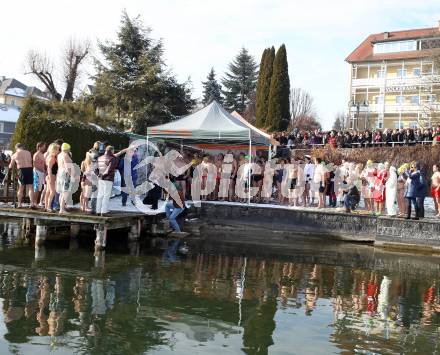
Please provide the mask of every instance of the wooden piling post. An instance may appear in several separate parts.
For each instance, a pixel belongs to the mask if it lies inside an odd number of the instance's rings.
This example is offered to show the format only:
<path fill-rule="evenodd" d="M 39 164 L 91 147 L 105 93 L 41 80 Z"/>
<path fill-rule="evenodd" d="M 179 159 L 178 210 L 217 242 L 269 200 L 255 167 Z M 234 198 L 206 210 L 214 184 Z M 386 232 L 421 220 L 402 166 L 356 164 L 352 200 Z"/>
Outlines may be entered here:
<path fill-rule="evenodd" d="M 94 257 L 94 266 L 97 268 L 103 268 L 105 265 L 105 251 L 103 250 L 95 250 Z"/>
<path fill-rule="evenodd" d="M 128 243 L 129 252 L 130 256 L 139 256 L 140 246 L 139 242 L 135 241 L 132 241 Z"/>
<path fill-rule="evenodd" d="M 40 220 L 35 220 L 36 226 L 36 234 L 35 245 L 37 246 L 41 246 L 44 242 L 46 240 L 48 229 L 47 225 L 43 224 Z"/>
<path fill-rule="evenodd" d="M 44 246 L 42 245 L 43 246 L 36 245 L 35 248 L 35 255 L 34 257 L 35 261 L 42 260 L 45 258 L 46 254 L 46 250 Z"/>
<path fill-rule="evenodd" d="M 131 225 L 129 235 L 128 233 L 128 237 L 129 241 L 134 241 L 138 240 L 140 236 L 141 226 L 141 221 L 139 218 L 136 222 Z"/>
<path fill-rule="evenodd" d="M 22 221 L 21 230 L 22 228 L 22 235 L 25 239 L 29 239 L 31 233 L 32 221 L 30 218 L 23 218 Z"/>
<path fill-rule="evenodd" d="M 80 224 L 71 224 L 70 227 L 70 234 L 71 238 L 73 238 L 77 237 L 80 231 Z"/>
<path fill-rule="evenodd" d="M 107 231 L 107 227 L 105 225 L 99 224 L 101 225 L 95 225 L 96 234 L 95 245 L 95 249 L 104 249 L 106 246 Z"/>

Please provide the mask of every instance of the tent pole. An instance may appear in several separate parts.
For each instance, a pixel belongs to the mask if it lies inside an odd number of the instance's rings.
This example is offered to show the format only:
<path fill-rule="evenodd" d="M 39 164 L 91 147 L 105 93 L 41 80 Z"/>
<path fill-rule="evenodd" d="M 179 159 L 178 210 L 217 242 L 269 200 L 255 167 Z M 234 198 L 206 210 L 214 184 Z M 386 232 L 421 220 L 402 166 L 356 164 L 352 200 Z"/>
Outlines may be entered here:
<path fill-rule="evenodd" d="M 251 135 L 251 131 L 249 128 L 249 160 L 248 179 L 248 204 L 250 204 L 251 198 L 251 165 L 252 159 L 251 161 L 252 152 Z"/>
<path fill-rule="evenodd" d="M 268 153 L 268 162 L 272 161 L 271 160 L 271 149 L 272 145 L 270 143 Z"/>

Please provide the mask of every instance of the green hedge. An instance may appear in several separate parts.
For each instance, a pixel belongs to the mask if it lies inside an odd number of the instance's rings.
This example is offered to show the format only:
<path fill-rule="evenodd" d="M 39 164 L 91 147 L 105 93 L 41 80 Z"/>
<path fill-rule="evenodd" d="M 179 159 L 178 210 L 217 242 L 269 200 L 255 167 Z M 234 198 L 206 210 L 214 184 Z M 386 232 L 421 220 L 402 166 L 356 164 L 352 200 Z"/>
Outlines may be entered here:
<path fill-rule="evenodd" d="M 95 141 L 107 141 L 118 150 L 127 147 L 129 143 L 129 138 L 126 134 L 107 129 L 103 131 L 94 125 L 96 124 L 101 126 L 107 124 L 104 122 L 100 122 L 98 117 L 95 116 L 92 109 L 88 106 L 83 104 L 62 104 L 45 102 L 30 98 L 26 103 L 20 114 L 12 140 L 12 147 L 19 142 L 23 144 L 27 149 L 34 152 L 37 142 L 41 141 L 49 144 L 57 139 L 61 139 L 65 142 L 71 144 L 73 160 L 79 164 L 84 158 L 86 153 L 92 146 Z"/>

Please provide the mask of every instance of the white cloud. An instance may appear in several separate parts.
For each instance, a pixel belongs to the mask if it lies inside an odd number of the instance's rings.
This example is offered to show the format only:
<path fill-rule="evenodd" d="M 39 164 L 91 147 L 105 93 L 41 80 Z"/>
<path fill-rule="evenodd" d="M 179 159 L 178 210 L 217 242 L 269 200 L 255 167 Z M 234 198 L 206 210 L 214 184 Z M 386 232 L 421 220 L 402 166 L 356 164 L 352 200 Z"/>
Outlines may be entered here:
<path fill-rule="evenodd" d="M 28 1 L 3 3 L 0 10 L 3 33 L 0 55 L 0 74 L 17 77 L 31 83 L 30 77 L 23 77 L 23 58 L 29 48 L 45 48 L 55 59 L 68 36 L 74 35 L 78 38 L 101 39 L 113 39 L 120 20 L 121 10 L 125 8 L 131 16 L 140 14 L 145 24 L 152 27 L 154 37 L 164 39 L 167 63 L 182 81 L 191 76 L 195 90 L 195 95 L 200 95 L 200 83 L 213 65 L 220 75 L 241 46 L 247 47 L 258 61 L 264 47 L 285 43 L 287 47 L 292 87 L 303 86 L 314 96 L 324 125 L 329 128 L 336 112 L 345 108 L 348 98 L 348 70 L 344 58 L 370 33 L 406 28 L 434 26 L 440 18 L 438 2 L 430 0 L 420 1 L 398 0 L 359 2 L 347 1 L 309 1 L 279 0 L 275 1 L 247 0 L 202 1 L 198 0 L 129 1 L 113 0 L 102 2 L 79 0 L 72 2 L 51 0 L 40 2 Z"/>

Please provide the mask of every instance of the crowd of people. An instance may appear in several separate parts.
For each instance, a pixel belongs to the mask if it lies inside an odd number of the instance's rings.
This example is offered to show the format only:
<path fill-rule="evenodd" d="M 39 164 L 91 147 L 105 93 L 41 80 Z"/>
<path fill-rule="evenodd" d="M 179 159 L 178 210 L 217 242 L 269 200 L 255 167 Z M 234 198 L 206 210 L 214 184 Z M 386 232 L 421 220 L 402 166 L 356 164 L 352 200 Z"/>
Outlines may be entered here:
<path fill-rule="evenodd" d="M 367 161 L 365 165 L 344 160 L 339 166 L 305 154 L 302 158 L 275 158 L 270 160 L 259 150 L 254 157 L 230 151 L 225 155 L 221 153 L 214 155 L 184 152 L 173 161 L 179 174 L 167 173 L 165 179 L 174 186 L 177 193 L 173 195 L 163 183 L 153 181 L 154 188 L 142 197 L 145 204 L 151 204 L 153 209 L 157 209 L 159 199 L 169 196 L 164 209 L 174 231 L 181 232 L 176 218 L 185 210 L 185 199 L 279 204 L 293 207 L 342 208 L 348 213 L 362 208 L 371 214 L 397 216 L 411 218 L 413 207 L 415 211 L 414 219 L 424 218 L 424 202 L 429 193 L 433 199 L 437 216 L 439 216 L 440 194 L 440 173 L 438 165 L 434 165 L 431 180 L 416 161 L 396 167 L 386 162 Z M 130 168 L 131 186 L 136 187 L 146 180 L 138 181 L 137 165 L 139 160 L 136 150 L 127 148 L 115 153 L 114 146 L 98 141 L 85 155 L 80 167 L 73 164 L 70 145 L 60 140 L 47 145 L 39 142 L 33 155 L 20 144 L 16 144 L 14 153 L 10 158 L 9 169 L 17 168 L 18 186 L 17 196 L 18 208 L 22 207 L 23 197 L 27 189 L 30 203 L 29 207 L 33 209 L 39 208 L 49 212 L 68 213 L 68 205 L 72 205 L 71 198 L 75 183 L 81 187 L 80 208 L 82 212 L 103 215 L 109 213 L 109 203 L 116 180 L 121 185 L 122 207 L 127 204 L 128 194 L 125 189 L 124 156 L 130 150 Z"/>
<path fill-rule="evenodd" d="M 347 213 L 360 208 L 377 215 L 383 214 L 411 218 L 413 208 L 415 219 L 424 218 L 424 201 L 430 194 L 433 199 L 436 213 L 439 217 L 440 191 L 440 176 L 439 165 L 432 166 L 433 172 L 430 180 L 418 162 L 407 163 L 397 168 L 386 162 L 380 163 L 369 160 L 364 164 L 345 161 L 338 165 L 305 155 L 301 158 L 284 159 L 286 158 L 273 159 L 269 162 L 260 152 L 250 160 L 243 152 L 235 156 L 230 152 L 225 156 L 221 153 L 215 156 L 186 155 L 183 159 L 185 163 L 191 162 L 191 168 L 184 174 L 176 178 L 176 182 L 190 199 L 192 180 L 199 174 L 198 178 L 201 182 L 201 200 L 212 200 L 246 202 L 249 196 L 252 202 L 278 204 L 296 207 L 337 208 L 343 207 Z M 244 186 L 244 195 L 237 195 L 238 185 Z M 250 195 L 248 187 L 249 181 L 252 192 Z M 222 183 L 226 178 L 227 184 Z"/>
<path fill-rule="evenodd" d="M 372 131 L 368 130 L 362 131 L 352 130 L 354 131 L 342 130 L 338 131 L 334 130 L 330 131 L 323 131 L 319 129 L 312 131 L 299 130 L 298 128 L 294 128 L 291 132 L 279 132 L 274 134 L 273 137 L 281 146 L 294 147 L 329 146 L 335 148 L 351 148 L 391 146 L 396 146 L 422 144 L 440 144 L 440 125 L 434 128 L 423 129 L 411 129 L 409 128 L 377 130 Z"/>
<path fill-rule="evenodd" d="M 58 140 L 48 145 L 42 141 L 37 144 L 34 155 L 20 143 L 16 144 L 14 153 L 10 158 L 6 158 L 9 170 L 16 169 L 18 182 L 17 195 L 17 207 L 21 208 L 26 191 L 29 198 L 29 208 L 34 209 L 42 209 L 47 212 L 54 212 L 58 209 L 60 214 L 68 213 L 68 205 L 72 204 L 72 194 L 76 191 L 75 184 L 81 186 L 80 207 L 82 212 L 105 215 L 109 212 L 109 202 L 114 184 L 116 171 L 120 171 L 120 184 L 124 187 L 124 159 L 121 159 L 128 149 L 124 149 L 115 154 L 114 147 L 103 142 L 96 142 L 86 154 L 79 169 L 73 162 L 70 143 Z M 128 194 L 122 190 L 122 205 L 126 206 Z M 136 165 L 136 152 L 134 152 L 131 161 Z M 136 179 L 136 170 L 131 175 L 134 180 Z"/>

